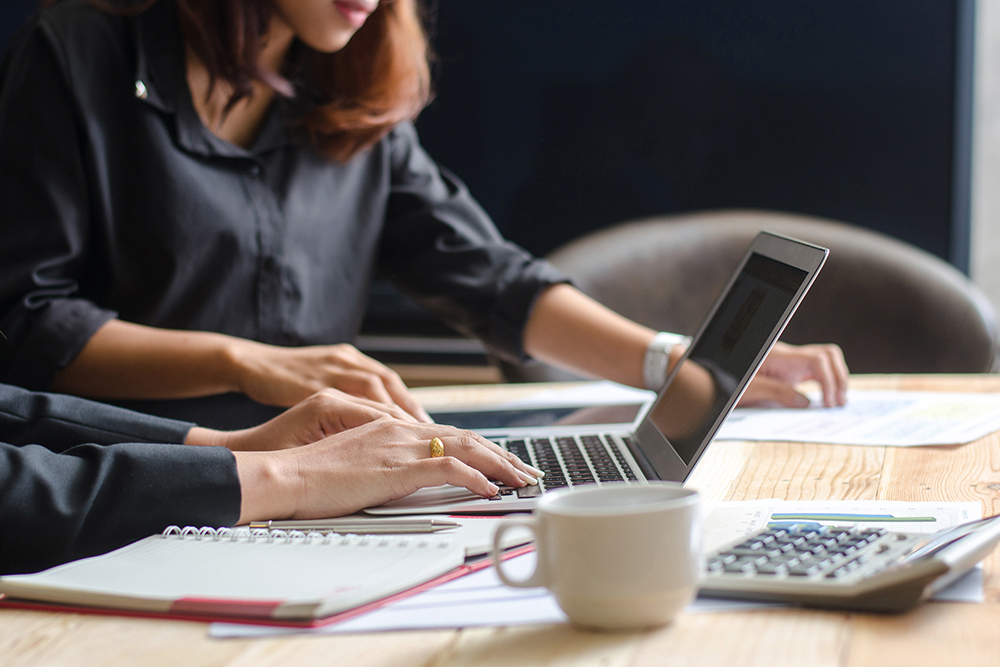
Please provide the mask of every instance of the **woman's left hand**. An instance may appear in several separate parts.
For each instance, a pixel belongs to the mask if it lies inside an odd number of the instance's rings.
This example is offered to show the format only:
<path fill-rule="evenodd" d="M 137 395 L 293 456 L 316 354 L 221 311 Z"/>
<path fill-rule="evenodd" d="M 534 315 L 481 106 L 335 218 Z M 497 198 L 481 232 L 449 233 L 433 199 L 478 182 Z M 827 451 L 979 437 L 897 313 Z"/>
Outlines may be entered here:
<path fill-rule="evenodd" d="M 845 405 L 849 372 L 841 349 L 835 344 L 794 346 L 778 342 L 773 348 L 740 401 L 742 407 L 765 404 L 776 404 L 789 407 L 808 407 L 809 399 L 794 389 L 794 384 L 811 379 L 818 382 L 822 390 L 823 402 L 827 407 Z"/>

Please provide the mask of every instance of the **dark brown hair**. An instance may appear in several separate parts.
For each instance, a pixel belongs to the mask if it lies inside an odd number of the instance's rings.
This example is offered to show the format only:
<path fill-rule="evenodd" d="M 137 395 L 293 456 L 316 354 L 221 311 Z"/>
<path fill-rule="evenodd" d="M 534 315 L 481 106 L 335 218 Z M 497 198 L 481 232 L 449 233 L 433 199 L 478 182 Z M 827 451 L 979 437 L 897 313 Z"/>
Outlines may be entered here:
<path fill-rule="evenodd" d="M 334 53 L 319 53 L 298 42 L 289 56 L 289 69 L 280 76 L 263 70 L 257 62 L 273 11 L 272 0 L 176 0 L 181 26 L 188 44 L 207 68 L 213 85 L 221 79 L 233 87 L 229 107 L 252 93 L 253 80 L 267 84 L 286 97 L 295 97 L 299 111 L 295 123 L 321 154 L 343 161 L 378 142 L 396 123 L 415 118 L 430 99 L 429 47 L 416 0 L 383 0 L 342 50 Z M 112 6 L 105 0 L 88 1 L 107 11 L 123 12 L 119 3 Z M 126 13 L 139 13 L 158 1 L 148 0 L 132 5 Z"/>

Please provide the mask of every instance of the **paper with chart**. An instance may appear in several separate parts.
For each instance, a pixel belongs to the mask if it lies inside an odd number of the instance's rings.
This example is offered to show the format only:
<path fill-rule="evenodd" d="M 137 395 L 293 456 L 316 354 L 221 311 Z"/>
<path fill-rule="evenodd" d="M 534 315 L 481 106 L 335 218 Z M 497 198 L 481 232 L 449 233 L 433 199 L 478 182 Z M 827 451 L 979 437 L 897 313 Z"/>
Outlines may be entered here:
<path fill-rule="evenodd" d="M 884 528 L 890 531 L 916 533 L 931 533 L 982 518 L 981 503 L 972 501 L 965 502 L 853 501 L 789 501 L 774 499 L 722 502 L 708 506 L 703 538 L 706 551 L 711 551 L 777 521 L 812 521 L 839 526 L 862 525 L 867 528 Z"/>
<path fill-rule="evenodd" d="M 737 409 L 728 418 L 716 436 L 717 440 L 782 441 L 879 446 L 953 445 L 971 442 L 1000 429 L 1000 394 L 872 391 L 849 391 L 847 405 L 837 408 L 819 407 L 814 397 L 814 407 L 803 409 Z"/>
<path fill-rule="evenodd" d="M 303 632 L 311 634 L 337 634 L 400 630 L 445 629 L 491 626 L 535 625 L 568 622 L 553 597 L 543 588 L 517 589 L 504 586 L 490 567 L 345 621 L 318 628 L 300 629 L 224 623 L 213 623 L 209 633 L 214 637 L 261 637 Z M 872 527 L 885 527 L 891 530 L 929 533 L 981 517 L 981 506 L 975 502 L 815 501 L 786 501 L 772 499 L 714 504 L 706 510 L 705 545 L 708 550 L 725 544 L 776 520 L 819 520 L 844 524 L 859 523 Z M 981 568 L 977 568 L 934 597 L 938 600 L 978 602 L 983 601 Z M 685 613 L 744 610 L 776 605 L 698 598 L 686 609 Z M 514 578 L 526 578 L 534 568 L 534 552 L 507 561 L 506 569 Z"/>

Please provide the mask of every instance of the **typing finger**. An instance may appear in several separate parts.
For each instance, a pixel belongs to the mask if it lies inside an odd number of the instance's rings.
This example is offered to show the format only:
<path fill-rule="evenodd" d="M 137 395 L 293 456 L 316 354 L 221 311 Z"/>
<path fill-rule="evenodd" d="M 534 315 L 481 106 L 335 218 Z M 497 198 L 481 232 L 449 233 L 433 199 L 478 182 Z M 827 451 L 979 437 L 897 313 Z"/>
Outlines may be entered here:
<path fill-rule="evenodd" d="M 418 488 L 448 484 L 463 487 L 474 493 L 486 498 L 494 496 L 499 492 L 499 488 L 487 479 L 483 473 L 466 464 L 453 456 L 419 459 L 408 466 L 409 481 Z"/>
<path fill-rule="evenodd" d="M 518 467 L 495 445 L 491 448 L 483 445 L 470 433 L 460 433 L 456 435 L 441 437 L 445 455 L 453 456 L 482 472 L 489 478 L 498 480 L 511 487 L 521 487 L 527 484 L 537 484 L 537 476 L 530 474 Z"/>

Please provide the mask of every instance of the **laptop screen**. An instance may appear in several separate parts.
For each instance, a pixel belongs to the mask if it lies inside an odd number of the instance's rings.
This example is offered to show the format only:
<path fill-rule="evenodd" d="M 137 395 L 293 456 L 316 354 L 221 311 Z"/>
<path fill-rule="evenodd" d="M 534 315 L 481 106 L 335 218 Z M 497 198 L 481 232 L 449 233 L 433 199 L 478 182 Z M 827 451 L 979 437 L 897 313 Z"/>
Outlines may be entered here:
<path fill-rule="evenodd" d="M 808 272 L 755 252 L 750 255 L 713 317 L 697 339 L 684 364 L 652 408 L 647 417 L 686 465 L 690 465 L 722 415 L 736 398 L 746 376 L 753 371 L 760 352 L 767 347 L 768 341 L 807 278 Z M 655 469 L 660 469 L 655 451 L 646 453 Z"/>

